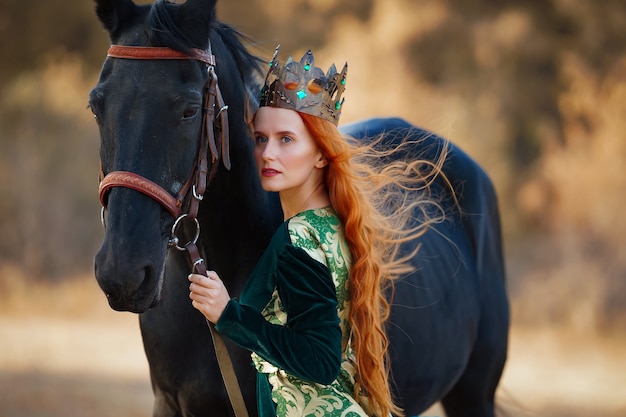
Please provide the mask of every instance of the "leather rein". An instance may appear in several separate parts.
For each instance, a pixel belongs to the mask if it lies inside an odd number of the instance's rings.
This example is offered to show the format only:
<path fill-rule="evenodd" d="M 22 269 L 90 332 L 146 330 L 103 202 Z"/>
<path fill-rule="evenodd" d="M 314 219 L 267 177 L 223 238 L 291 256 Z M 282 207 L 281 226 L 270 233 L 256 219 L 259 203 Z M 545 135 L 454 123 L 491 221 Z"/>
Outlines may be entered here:
<path fill-rule="evenodd" d="M 209 52 L 194 48 L 189 55 L 166 47 L 147 47 L 116 45 L 111 45 L 106 56 L 113 58 L 140 60 L 195 60 L 207 64 L 208 77 L 203 94 L 203 116 L 198 155 L 193 172 L 176 197 L 156 183 L 136 173 L 125 171 L 114 171 L 106 174 L 101 170 L 100 175 L 99 196 L 102 207 L 102 220 L 104 225 L 104 212 L 106 208 L 108 191 L 114 187 L 125 187 L 143 193 L 160 203 L 175 219 L 170 238 L 169 246 L 188 253 L 193 272 L 207 276 L 207 269 L 196 244 L 200 234 L 200 226 L 197 218 L 199 206 L 208 185 L 216 174 L 220 157 L 225 167 L 230 170 L 231 164 L 229 152 L 228 107 L 224 102 L 219 86 L 215 70 L 216 62 L 215 56 Z M 224 342 L 212 323 L 207 320 L 215 347 L 215 351 L 228 395 L 236 417 L 247 417 L 248 414 L 232 363 Z M 195 224 L 195 236 L 186 243 L 181 244 L 178 234 L 178 230 L 185 219 Z M 208 166 L 209 150 L 212 164 L 210 170 Z M 220 141 L 215 140 L 216 132 L 220 134 Z"/>

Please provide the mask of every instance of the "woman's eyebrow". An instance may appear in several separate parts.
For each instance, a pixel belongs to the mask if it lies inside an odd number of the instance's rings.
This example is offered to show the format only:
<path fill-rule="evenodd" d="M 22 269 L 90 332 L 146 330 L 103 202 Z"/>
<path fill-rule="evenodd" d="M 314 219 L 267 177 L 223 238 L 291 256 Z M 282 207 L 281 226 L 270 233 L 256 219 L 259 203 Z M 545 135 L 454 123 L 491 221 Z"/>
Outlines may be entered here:
<path fill-rule="evenodd" d="M 285 136 L 296 136 L 296 133 L 292 131 L 288 130 L 281 130 L 283 131 L 279 131 L 275 132 L 276 135 Z M 264 135 L 268 136 L 267 135 L 265 132 L 259 130 L 255 130 L 253 133 L 256 135 L 259 134 Z"/>

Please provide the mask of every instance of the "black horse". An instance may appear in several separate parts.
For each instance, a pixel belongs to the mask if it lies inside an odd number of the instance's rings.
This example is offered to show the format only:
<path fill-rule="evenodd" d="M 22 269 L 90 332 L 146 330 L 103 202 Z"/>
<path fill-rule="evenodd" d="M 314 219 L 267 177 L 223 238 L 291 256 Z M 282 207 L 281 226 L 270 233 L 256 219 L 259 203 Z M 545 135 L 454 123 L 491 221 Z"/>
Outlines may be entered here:
<path fill-rule="evenodd" d="M 498 208 L 492 183 L 478 165 L 452 144 L 443 170 L 455 188 L 461 211 L 453 203 L 446 221 L 435 226 L 406 249 L 422 245 L 414 261 L 416 271 L 397 283 L 389 326 L 394 392 L 409 416 L 418 414 L 440 400 L 449 416 L 494 416 L 494 397 L 506 357 L 508 328 L 508 305 L 505 287 Z M 191 305 L 188 294 L 189 263 L 185 252 L 167 249 L 174 220 L 170 212 L 152 198 L 127 186 L 112 186 L 106 193 L 106 230 L 103 244 L 95 259 L 95 275 L 112 309 L 138 313 L 155 396 L 154 416 L 233 416 L 220 375 L 205 320 Z M 216 160 L 209 165 L 215 173 L 205 193 L 197 216 L 202 232 L 197 243 L 209 267 L 219 272 L 231 294 L 237 295 L 277 225 L 283 220 L 277 197 L 262 190 L 256 174 L 252 141 L 245 121 L 248 110 L 254 108 L 260 62 L 246 51 L 237 32 L 215 19 L 215 0 L 191 0 L 179 5 L 160 0 L 153 5 L 136 5 L 130 0 L 97 0 L 96 12 L 115 45 L 168 47 L 187 56 L 209 48 L 216 58 L 215 67 L 229 115 L 231 170 Z M 102 175 L 116 171 L 132 172 L 152 181 L 174 196 L 180 193 L 193 171 L 199 150 L 204 111 L 210 111 L 202 97 L 209 75 L 205 61 L 171 59 L 122 59 L 107 57 L 99 81 L 90 94 L 90 103 L 100 130 Z M 343 127 L 345 133 L 365 139 L 386 132 L 386 141 L 393 142 L 406 137 L 423 138 L 416 153 L 436 160 L 445 140 L 396 119 L 375 119 Z M 250 364 L 249 353 L 228 344 L 248 408 L 255 415 L 254 370 Z M 453 200 L 448 187 L 437 181 L 432 190 L 443 202 Z"/>

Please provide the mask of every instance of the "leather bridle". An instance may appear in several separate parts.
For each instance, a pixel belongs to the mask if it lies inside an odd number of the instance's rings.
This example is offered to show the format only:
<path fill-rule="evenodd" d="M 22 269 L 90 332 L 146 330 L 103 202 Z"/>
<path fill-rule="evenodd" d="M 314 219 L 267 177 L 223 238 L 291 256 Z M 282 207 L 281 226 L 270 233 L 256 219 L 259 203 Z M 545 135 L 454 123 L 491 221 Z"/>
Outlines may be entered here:
<path fill-rule="evenodd" d="M 113 58 L 141 60 L 195 60 L 207 64 L 208 77 L 203 94 L 203 116 L 199 149 L 196 164 L 190 177 L 175 196 L 156 183 L 136 173 L 125 171 L 114 171 L 106 174 L 101 170 L 100 176 L 99 195 L 103 211 L 103 225 L 108 191 L 114 187 L 126 187 L 140 192 L 159 202 L 175 219 L 170 238 L 169 246 L 188 253 L 193 272 L 206 275 L 207 270 L 196 244 L 201 231 L 197 218 L 199 206 L 208 185 L 216 174 L 220 157 L 226 169 L 230 169 L 228 118 L 227 113 L 228 107 L 225 103 L 221 94 L 215 69 L 216 63 L 215 56 L 210 52 L 192 48 L 190 55 L 165 47 L 150 47 L 111 45 L 106 56 Z M 207 319 L 215 347 L 215 351 L 230 401 L 237 417 L 247 417 L 248 415 L 229 354 L 221 337 L 212 324 Z M 184 220 L 193 222 L 196 229 L 195 237 L 182 245 L 178 236 L 178 229 Z M 209 172 L 208 161 L 209 150 L 211 154 L 211 167 Z M 215 142 L 216 131 L 222 140 Z"/>
<path fill-rule="evenodd" d="M 195 244 L 197 238 L 181 246 L 177 235 L 178 229 L 184 219 L 194 222 L 197 230 L 196 235 L 199 235 L 199 225 L 197 221 L 198 208 L 208 185 L 216 173 L 220 156 L 226 169 L 230 169 L 228 118 L 227 111 L 228 107 L 223 100 L 215 71 L 216 60 L 212 53 L 193 48 L 190 55 L 165 47 L 149 47 L 113 45 L 109 48 L 107 56 L 112 58 L 142 60 L 196 60 L 207 64 L 208 75 L 203 94 L 203 117 L 197 161 L 193 173 L 175 196 L 156 183 L 136 173 L 125 171 L 116 171 L 101 175 L 99 190 L 100 201 L 104 211 L 107 203 L 106 195 L 112 187 L 126 187 L 140 192 L 159 202 L 172 216 L 175 220 L 169 245 L 182 251 L 192 249 L 186 246 L 190 243 Z M 208 153 L 210 149 L 212 165 L 209 173 L 208 162 Z M 215 141 L 216 129 L 220 132 L 220 141 Z M 216 106 L 220 111 L 215 112 Z"/>

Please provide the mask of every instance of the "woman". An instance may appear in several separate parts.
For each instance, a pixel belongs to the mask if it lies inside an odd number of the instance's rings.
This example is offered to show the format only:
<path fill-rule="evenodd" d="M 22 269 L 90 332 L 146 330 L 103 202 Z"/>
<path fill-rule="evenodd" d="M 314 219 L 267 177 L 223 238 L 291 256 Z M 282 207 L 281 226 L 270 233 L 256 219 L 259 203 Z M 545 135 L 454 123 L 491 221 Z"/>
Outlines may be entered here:
<path fill-rule="evenodd" d="M 427 202 L 407 190 L 424 187 L 429 179 L 422 174 L 424 161 L 404 161 L 377 168 L 370 162 L 379 160 L 380 154 L 374 152 L 373 145 L 366 146 L 344 139 L 336 127 L 341 111 L 347 66 L 339 74 L 332 65 L 326 75 L 314 65 L 313 55 L 309 50 L 298 63 L 290 58 L 282 68 L 277 59 L 278 47 L 266 79 L 258 110 L 254 116 L 255 156 L 263 189 L 279 193 L 285 221 L 278 229 L 249 279 L 238 300 L 231 298 L 216 272 L 210 271 L 207 277 L 191 274 L 190 296 L 192 303 L 223 335 L 252 352 L 252 360 L 258 372 L 257 389 L 260 416 L 302 416 L 313 415 L 384 416 L 402 413 L 391 397 L 388 378 L 387 343 L 383 325 L 390 311 L 385 292 L 394 278 L 408 271 L 407 260 L 412 254 L 398 257 L 399 244 L 424 232 L 422 228 L 404 231 L 405 224 L 416 209 L 426 212 Z"/>

